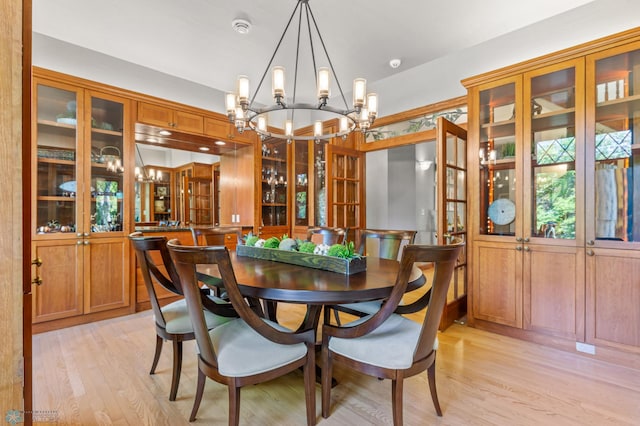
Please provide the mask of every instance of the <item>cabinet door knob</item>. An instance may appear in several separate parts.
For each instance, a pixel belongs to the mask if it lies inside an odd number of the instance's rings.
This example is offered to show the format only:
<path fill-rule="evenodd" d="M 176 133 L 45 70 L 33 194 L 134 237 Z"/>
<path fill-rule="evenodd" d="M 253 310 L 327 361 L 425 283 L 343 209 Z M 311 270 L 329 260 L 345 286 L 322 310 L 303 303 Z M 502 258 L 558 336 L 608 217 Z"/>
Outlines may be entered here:
<path fill-rule="evenodd" d="M 523 240 L 523 238 L 521 237 L 516 237 L 516 242 L 522 242 Z"/>
<path fill-rule="evenodd" d="M 31 264 L 36 266 L 37 267 L 43 266 L 42 265 L 43 262 L 41 258 L 37 257 L 38 258 L 32 259 Z"/>
<path fill-rule="evenodd" d="M 525 237 L 523 240 L 523 242 L 527 243 L 531 240 L 527 237 Z"/>
<path fill-rule="evenodd" d="M 84 241 L 84 245 L 89 245 L 90 243 L 90 241 L 86 240 Z"/>
<path fill-rule="evenodd" d="M 38 286 L 42 285 L 43 281 L 41 277 L 38 276 L 31 280 L 32 284 L 38 285 Z"/>
<path fill-rule="evenodd" d="M 594 256 L 595 254 L 593 250 L 589 249 L 590 250 L 587 250 L 586 254 L 589 256 Z"/>
<path fill-rule="evenodd" d="M 530 250 L 531 249 L 527 246 L 524 246 L 524 250 L 525 252 L 529 252 Z"/>
<path fill-rule="evenodd" d="M 77 244 L 78 245 L 82 245 L 83 243 L 83 241 L 77 241 L 76 245 Z"/>
<path fill-rule="evenodd" d="M 522 246 L 516 246 L 516 250 L 518 251 L 522 251 Z"/>
<path fill-rule="evenodd" d="M 587 243 L 587 245 L 593 246 L 595 243 L 595 241 L 593 240 L 588 240 Z"/>

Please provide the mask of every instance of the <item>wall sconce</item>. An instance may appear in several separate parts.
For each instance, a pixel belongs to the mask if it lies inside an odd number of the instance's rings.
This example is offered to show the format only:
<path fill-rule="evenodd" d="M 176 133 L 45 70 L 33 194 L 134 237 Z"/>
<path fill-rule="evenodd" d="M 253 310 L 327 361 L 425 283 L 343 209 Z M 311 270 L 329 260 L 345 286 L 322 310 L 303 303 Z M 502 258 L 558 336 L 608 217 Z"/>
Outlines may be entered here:
<path fill-rule="evenodd" d="M 428 160 L 424 160 L 422 161 L 417 161 L 418 168 L 423 171 L 429 170 L 431 167 L 433 163 L 433 161 Z"/>

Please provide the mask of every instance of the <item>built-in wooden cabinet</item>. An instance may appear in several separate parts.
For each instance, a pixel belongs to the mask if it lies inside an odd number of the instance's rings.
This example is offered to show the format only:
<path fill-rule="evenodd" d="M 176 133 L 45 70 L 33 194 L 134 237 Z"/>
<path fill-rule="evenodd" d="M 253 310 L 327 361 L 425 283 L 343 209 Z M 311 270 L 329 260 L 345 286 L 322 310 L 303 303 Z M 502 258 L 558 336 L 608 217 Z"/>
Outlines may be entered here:
<path fill-rule="evenodd" d="M 144 102 L 138 102 L 137 115 L 137 121 L 141 123 L 157 126 L 167 129 L 174 129 L 182 132 L 202 134 L 204 130 L 204 116 L 179 109 L 174 109 L 161 105 Z"/>
<path fill-rule="evenodd" d="M 640 204 L 634 195 L 640 188 L 640 180 L 634 178 L 640 143 L 637 137 L 640 110 L 640 37 L 638 31 L 612 36 L 610 40 L 582 46 L 464 81 L 469 93 L 469 167 L 471 274 L 469 316 L 470 324 L 524 337 L 548 336 L 552 342 L 569 347 L 576 342 L 594 345 L 594 350 L 623 349 L 631 353 L 640 353 L 640 334 L 634 325 L 640 318 L 640 281 L 631 274 L 640 267 L 640 224 L 635 212 L 640 216 Z"/>
<path fill-rule="evenodd" d="M 206 117 L 204 123 L 204 134 L 209 137 L 215 138 L 219 138 L 223 140 L 248 144 L 254 144 L 259 139 L 256 133 L 252 131 L 244 131 L 240 133 L 234 124 L 226 119 L 219 119 Z"/>
<path fill-rule="evenodd" d="M 213 225 L 214 213 L 214 204 L 213 206 L 214 194 L 213 171 L 212 165 L 199 163 L 189 163 L 174 170 L 174 178 L 176 206 L 176 219 L 180 221 L 185 225 Z"/>
<path fill-rule="evenodd" d="M 282 237 L 282 235 L 290 233 L 289 211 L 290 207 L 290 189 L 289 175 L 291 145 L 286 140 L 274 138 L 266 138 L 261 144 L 259 160 L 256 162 L 259 185 L 257 194 L 259 198 L 257 204 L 259 205 L 258 214 L 259 225 L 258 230 L 261 238 L 268 238 L 272 236 Z"/>
<path fill-rule="evenodd" d="M 130 100 L 72 82 L 35 74 L 33 92 L 34 117 L 32 121 L 33 149 L 33 166 L 32 223 L 33 259 L 40 259 L 42 266 L 38 267 L 36 281 L 42 283 L 33 287 L 33 315 L 34 331 L 55 328 L 57 323 L 50 321 L 63 320 L 64 324 L 80 323 L 88 320 L 85 316 L 112 310 L 122 311 L 130 307 L 130 292 L 128 266 L 129 245 L 125 235 L 130 225 L 128 201 L 133 195 L 127 181 L 130 171 L 126 171 L 130 150 Z"/>

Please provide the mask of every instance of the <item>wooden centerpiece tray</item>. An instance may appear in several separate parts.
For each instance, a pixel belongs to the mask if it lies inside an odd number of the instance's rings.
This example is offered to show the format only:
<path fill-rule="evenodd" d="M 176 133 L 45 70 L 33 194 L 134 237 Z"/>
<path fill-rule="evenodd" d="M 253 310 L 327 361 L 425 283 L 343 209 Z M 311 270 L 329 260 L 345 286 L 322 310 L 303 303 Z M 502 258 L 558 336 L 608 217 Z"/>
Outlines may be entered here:
<path fill-rule="evenodd" d="M 295 251 L 256 247 L 243 245 L 238 245 L 236 249 L 237 255 L 291 264 L 339 273 L 346 275 L 351 275 L 366 270 L 366 257 L 358 257 L 347 259 L 323 255 L 318 255 L 310 253 L 303 253 Z"/>

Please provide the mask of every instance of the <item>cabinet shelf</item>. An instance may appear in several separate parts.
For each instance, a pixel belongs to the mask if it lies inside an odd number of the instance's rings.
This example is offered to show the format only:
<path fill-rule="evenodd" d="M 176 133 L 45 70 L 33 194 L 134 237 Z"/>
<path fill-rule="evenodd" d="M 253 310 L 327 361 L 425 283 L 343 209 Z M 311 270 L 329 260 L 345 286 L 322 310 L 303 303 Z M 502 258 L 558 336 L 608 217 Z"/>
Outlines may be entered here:
<path fill-rule="evenodd" d="M 110 130 L 93 127 L 92 128 L 92 133 L 103 134 L 105 135 L 118 136 L 120 137 L 123 136 L 123 132 L 121 131 Z"/>
<path fill-rule="evenodd" d="M 75 161 L 71 160 L 67 160 L 55 159 L 43 157 L 38 157 L 38 162 L 41 163 L 45 163 L 55 165 L 63 165 L 74 166 L 74 168 L 76 164 Z"/>
<path fill-rule="evenodd" d="M 288 205 L 285 203 L 262 203 L 263 207 L 285 207 Z"/>
<path fill-rule="evenodd" d="M 50 201 L 69 202 L 74 202 L 76 201 L 76 197 L 59 196 L 38 196 L 37 199 L 39 201 Z"/>
<path fill-rule="evenodd" d="M 635 112 L 640 111 L 640 95 L 633 95 L 622 98 L 601 102 L 596 105 L 596 121 L 604 121 L 605 119 L 618 118 L 625 118 L 634 116 Z"/>
<path fill-rule="evenodd" d="M 70 131 L 75 131 L 77 126 L 75 124 L 59 123 L 57 121 L 42 119 L 37 120 L 38 125 L 50 127 L 56 129 L 66 129 L 67 131 L 72 130 Z"/>
<path fill-rule="evenodd" d="M 493 139 L 508 136 L 513 136 L 515 133 L 515 119 L 492 123 L 482 124 L 480 127 L 484 135 L 483 139 Z"/>
<path fill-rule="evenodd" d="M 546 130 L 556 128 L 573 127 L 575 124 L 575 108 L 569 108 L 537 115 L 532 117 L 532 130 L 535 131 Z"/>
<path fill-rule="evenodd" d="M 262 158 L 263 162 L 266 161 L 271 161 L 275 162 L 286 163 L 286 159 L 279 158 L 277 157 L 273 157 L 263 156 Z"/>

